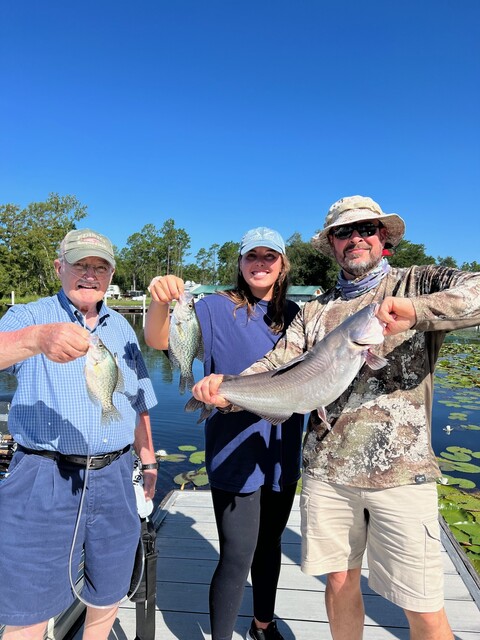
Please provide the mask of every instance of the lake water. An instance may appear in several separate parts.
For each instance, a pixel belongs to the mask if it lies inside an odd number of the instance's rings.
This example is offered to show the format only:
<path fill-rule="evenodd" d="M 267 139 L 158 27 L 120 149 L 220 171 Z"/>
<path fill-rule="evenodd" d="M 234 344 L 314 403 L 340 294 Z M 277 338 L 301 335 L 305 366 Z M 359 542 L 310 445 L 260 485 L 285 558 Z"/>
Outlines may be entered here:
<path fill-rule="evenodd" d="M 179 453 L 179 447 L 187 445 L 199 451 L 203 451 L 203 424 L 197 424 L 198 415 L 184 412 L 184 406 L 191 394 L 180 395 L 178 389 L 178 373 L 173 374 L 168 360 L 164 353 L 157 351 L 146 346 L 143 337 L 141 315 L 127 314 L 127 318 L 136 331 L 158 400 L 158 404 L 151 412 L 152 431 L 155 450 L 164 449 L 168 454 Z M 448 391 L 440 388 L 435 394 L 433 416 L 433 435 L 432 440 L 435 453 L 438 455 L 448 447 L 454 446 L 465 447 L 478 451 L 480 447 L 480 431 L 461 429 L 460 423 L 480 425 L 480 406 L 477 404 L 461 411 L 467 415 L 466 421 L 451 420 L 452 409 L 439 401 L 448 398 Z M 187 451 L 185 461 L 162 461 L 160 465 L 156 499 L 156 504 L 172 489 L 180 487 L 173 479 L 180 473 L 197 470 L 203 463 L 188 461 L 191 451 Z M 0 373 L 0 394 L 14 391 L 16 383 L 13 377 Z M 203 369 L 201 363 L 196 361 L 194 365 L 194 373 L 196 381 L 203 375 Z M 472 474 L 467 475 L 450 471 L 448 475 L 472 478 Z M 443 429 L 448 424 L 452 424 L 453 430 L 449 436 Z"/>

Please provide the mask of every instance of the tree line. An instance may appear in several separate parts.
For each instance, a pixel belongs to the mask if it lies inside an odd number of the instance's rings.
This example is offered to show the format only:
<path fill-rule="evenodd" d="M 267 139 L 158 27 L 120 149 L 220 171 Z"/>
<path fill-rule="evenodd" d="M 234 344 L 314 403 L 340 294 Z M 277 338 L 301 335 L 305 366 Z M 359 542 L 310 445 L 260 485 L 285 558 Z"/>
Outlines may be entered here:
<path fill-rule="evenodd" d="M 79 227 L 78 223 L 87 216 L 87 208 L 73 195 L 62 196 L 52 192 L 44 202 L 34 202 L 23 208 L 15 204 L 0 205 L 0 298 L 6 298 L 12 290 L 19 296 L 49 296 L 58 290 L 58 282 L 53 266 L 59 244 L 67 232 Z M 113 281 L 123 290 L 145 290 L 153 276 L 171 274 L 202 284 L 233 284 L 236 277 L 240 242 L 228 241 L 221 245 L 215 243 L 199 250 L 192 261 L 190 257 L 191 238 L 185 229 L 176 227 L 174 219 L 168 218 L 159 229 L 150 222 L 128 237 L 125 248 L 116 248 L 117 265 Z M 338 269 L 334 261 L 315 250 L 309 241 L 305 242 L 299 233 L 294 233 L 286 242 L 287 255 L 292 265 L 290 282 L 295 285 L 316 285 L 326 289 L 335 282 Z M 427 254 L 424 244 L 415 244 L 403 239 L 389 260 L 393 266 L 406 267 L 416 264 L 437 264 L 469 271 L 480 271 L 480 264 L 475 261 L 458 265 L 452 256 L 434 258 Z"/>

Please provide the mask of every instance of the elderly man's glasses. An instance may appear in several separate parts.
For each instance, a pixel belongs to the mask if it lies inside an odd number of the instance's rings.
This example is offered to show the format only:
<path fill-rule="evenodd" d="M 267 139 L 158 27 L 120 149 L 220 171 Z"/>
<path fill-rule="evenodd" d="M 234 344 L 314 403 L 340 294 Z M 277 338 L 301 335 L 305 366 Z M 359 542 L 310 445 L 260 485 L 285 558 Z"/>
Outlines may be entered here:
<path fill-rule="evenodd" d="M 374 236 L 380 226 L 371 222 L 359 222 L 340 226 L 333 228 L 330 233 L 336 238 L 340 240 L 345 240 L 350 238 L 355 230 L 362 238 Z"/>
<path fill-rule="evenodd" d="M 78 262 L 74 264 L 68 264 L 69 270 L 79 276 L 83 276 L 87 274 L 89 270 L 93 272 L 95 276 L 99 277 L 103 277 L 111 274 L 112 270 L 111 266 L 107 265 L 94 265 L 85 263 Z"/>

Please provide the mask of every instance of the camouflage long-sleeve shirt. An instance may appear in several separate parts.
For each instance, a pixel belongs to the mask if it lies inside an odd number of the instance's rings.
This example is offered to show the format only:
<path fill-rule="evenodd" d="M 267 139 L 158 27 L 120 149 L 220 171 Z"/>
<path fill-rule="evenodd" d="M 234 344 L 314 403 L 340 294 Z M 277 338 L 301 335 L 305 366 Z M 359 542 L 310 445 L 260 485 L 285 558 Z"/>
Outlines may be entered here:
<path fill-rule="evenodd" d="M 350 315 L 372 302 L 381 302 L 387 295 L 412 298 L 418 321 L 412 330 L 387 338 L 375 351 L 389 362 L 384 368 L 374 371 L 365 364 L 351 385 L 326 411 L 333 430 L 328 431 L 315 410 L 310 414 L 303 452 L 304 469 L 307 474 L 331 483 L 367 488 L 385 488 L 406 484 L 432 482 L 441 475 L 431 445 L 431 423 L 434 368 L 446 331 L 480 324 L 480 275 L 431 265 L 402 269 L 393 268 L 376 288 L 353 300 L 343 301 L 336 290 L 332 290 L 304 306 L 275 348 L 243 373 L 254 373 L 276 368 L 307 350 Z"/>

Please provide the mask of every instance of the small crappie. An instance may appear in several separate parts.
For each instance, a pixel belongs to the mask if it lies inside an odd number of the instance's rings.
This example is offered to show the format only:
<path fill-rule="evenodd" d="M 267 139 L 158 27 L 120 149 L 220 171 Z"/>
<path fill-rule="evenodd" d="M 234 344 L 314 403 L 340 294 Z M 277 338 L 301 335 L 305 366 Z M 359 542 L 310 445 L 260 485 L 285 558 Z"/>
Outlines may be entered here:
<path fill-rule="evenodd" d="M 379 369 L 387 363 L 385 359 L 372 353 L 370 347 L 384 342 L 383 330 L 384 326 L 375 316 L 377 304 L 370 304 L 348 318 L 305 353 L 276 369 L 250 375 L 224 376 L 218 392 L 234 405 L 258 415 L 273 424 L 285 422 L 293 413 L 304 414 L 317 410 L 321 419 L 329 426 L 325 408 L 339 397 L 349 386 L 365 362 L 373 369 Z M 213 408 L 192 397 L 184 408 L 188 411 L 203 409 L 199 421 L 207 418 Z"/>
<path fill-rule="evenodd" d="M 204 352 L 200 326 L 195 311 L 193 295 L 188 292 L 184 292 L 175 305 L 171 314 L 168 345 L 168 351 L 169 359 L 173 369 L 180 369 L 180 375 L 179 390 L 182 395 L 186 389 L 191 390 L 194 383 L 192 368 L 194 359 L 203 360 Z"/>
<path fill-rule="evenodd" d="M 121 415 L 113 403 L 113 392 L 123 390 L 123 380 L 122 375 L 115 358 L 97 335 L 90 335 L 90 346 L 86 355 L 85 372 L 85 376 L 87 388 L 90 398 L 101 406 L 101 423 L 106 424 L 120 419 Z"/>

